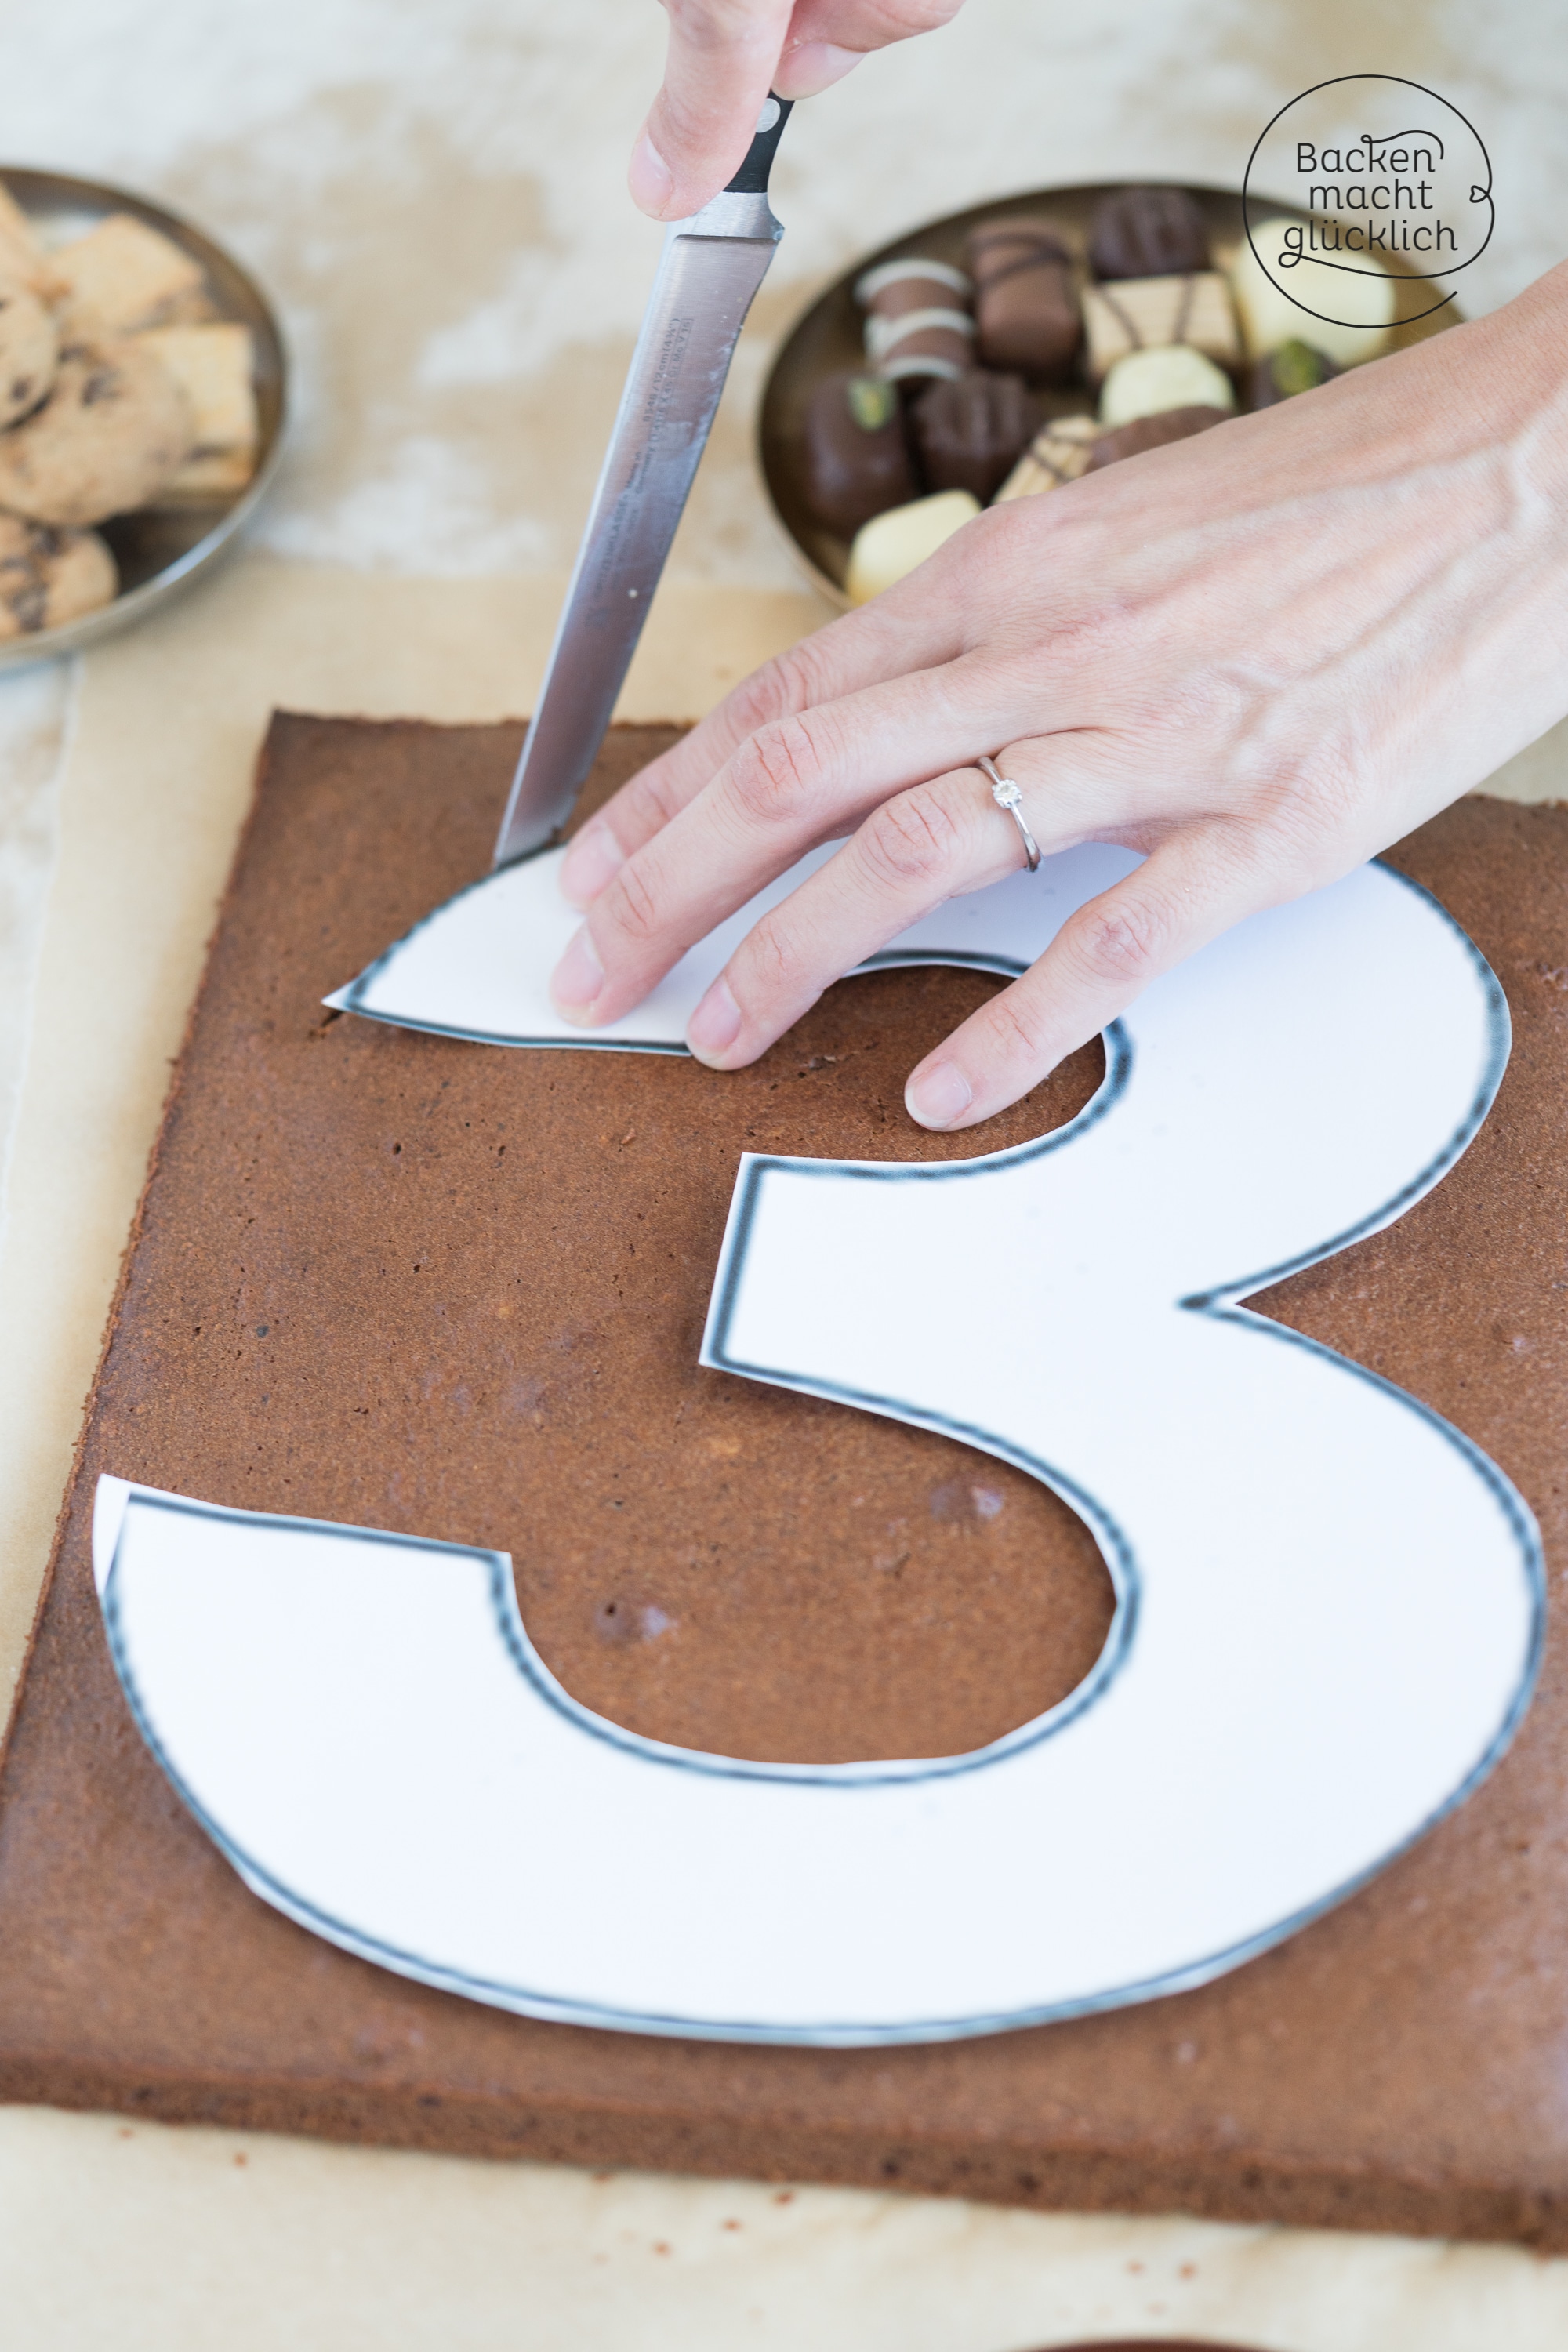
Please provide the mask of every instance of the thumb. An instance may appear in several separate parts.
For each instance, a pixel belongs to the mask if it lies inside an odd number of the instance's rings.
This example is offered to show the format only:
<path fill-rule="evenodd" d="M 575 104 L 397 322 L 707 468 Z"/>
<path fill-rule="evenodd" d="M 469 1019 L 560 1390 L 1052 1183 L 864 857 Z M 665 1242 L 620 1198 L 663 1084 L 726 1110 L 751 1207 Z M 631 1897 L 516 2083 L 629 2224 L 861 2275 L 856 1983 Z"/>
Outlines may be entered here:
<path fill-rule="evenodd" d="M 669 37 L 664 82 L 635 148 L 628 174 L 631 194 L 641 211 L 661 220 L 680 220 L 696 212 L 731 180 L 746 153 L 769 90 L 789 26 L 793 0 L 664 0 L 669 18 Z"/>

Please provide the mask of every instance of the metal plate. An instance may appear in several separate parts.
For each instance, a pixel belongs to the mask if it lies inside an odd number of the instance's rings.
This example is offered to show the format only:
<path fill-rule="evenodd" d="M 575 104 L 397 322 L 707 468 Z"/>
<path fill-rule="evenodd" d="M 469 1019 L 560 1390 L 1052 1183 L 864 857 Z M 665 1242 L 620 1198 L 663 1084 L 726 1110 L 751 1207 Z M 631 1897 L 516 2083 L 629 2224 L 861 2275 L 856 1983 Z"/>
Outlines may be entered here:
<path fill-rule="evenodd" d="M 773 509 L 795 555 L 818 592 L 841 608 L 848 606 L 843 585 L 848 562 L 848 542 L 826 530 L 811 515 L 803 493 L 805 418 L 811 393 L 824 375 L 864 364 L 861 316 L 852 289 L 862 271 L 885 260 L 915 255 L 962 266 L 967 234 L 980 222 L 1022 213 L 1048 210 L 1081 252 L 1097 203 L 1131 182 L 1121 181 L 1045 187 L 988 201 L 912 228 L 857 261 L 827 287 L 787 336 L 764 385 L 759 420 L 760 459 Z M 1194 185 L 1188 191 L 1205 213 L 1216 267 L 1226 268 L 1245 235 L 1240 190 Z M 1405 280 L 1389 348 L 1404 348 L 1461 320 L 1457 303 L 1420 319 L 1408 315 L 1431 298 L 1431 280 L 1415 278 L 1391 262 L 1391 273 Z M 1094 404 L 1082 382 L 1041 391 L 1048 415 L 1081 413 Z M 1306 220 L 1310 215 L 1292 204 L 1255 197 L 1252 203 L 1268 214 Z"/>
<path fill-rule="evenodd" d="M 65 174 L 0 164 L 0 177 L 48 247 L 85 234 L 109 215 L 127 212 L 170 239 L 201 263 L 217 317 L 251 328 L 259 433 L 256 471 L 243 488 L 213 500 L 120 515 L 98 527 L 118 563 L 122 587 L 113 603 L 60 627 L 0 643 L 0 670 L 22 667 L 83 647 L 140 620 L 203 572 L 221 554 L 264 497 L 277 470 L 285 427 L 289 369 L 279 324 L 265 295 L 234 258 L 193 226 L 152 203 L 113 186 Z"/>

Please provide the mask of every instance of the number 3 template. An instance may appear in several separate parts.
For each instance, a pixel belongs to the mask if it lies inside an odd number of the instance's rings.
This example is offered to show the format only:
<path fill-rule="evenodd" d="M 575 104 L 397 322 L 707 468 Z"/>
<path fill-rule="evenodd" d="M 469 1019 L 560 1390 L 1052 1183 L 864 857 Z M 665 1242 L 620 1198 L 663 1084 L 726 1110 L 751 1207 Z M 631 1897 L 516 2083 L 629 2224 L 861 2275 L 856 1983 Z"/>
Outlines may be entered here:
<path fill-rule="evenodd" d="M 1491 971 L 1438 904 L 1376 864 L 1304 900 L 1251 919 L 1155 983 L 1106 1034 L 1106 1079 L 1079 1118 L 1036 1142 L 957 1162 L 872 1165 L 750 1154 L 741 1160 L 701 1352 L 706 1365 L 943 1433 L 1017 1465 L 1062 1496 L 1095 1534 L 1118 1597 L 1108 1643 L 1089 1676 L 1058 1706 L 974 1753 L 826 1767 L 747 1762 L 638 1738 L 575 1702 L 545 1668 L 520 1616 L 507 1555 L 360 1528 L 226 1509 L 105 1476 L 98 1487 L 93 1559 L 114 1663 L 142 1733 L 184 1802 L 255 1893 L 321 1937 L 403 1975 L 529 2015 L 646 2032 L 847 2045 L 982 2034 L 1180 1990 L 1240 1964 L 1342 1899 L 1465 1798 L 1502 1753 L 1529 1699 L 1542 1633 L 1542 1577 L 1534 1528 L 1520 1496 L 1476 1446 L 1406 1393 L 1242 1305 L 1247 1296 L 1394 1222 L 1441 1180 L 1485 1120 L 1508 1056 L 1507 1011 Z M 506 867 L 438 908 L 332 1001 L 354 1014 L 496 1046 L 680 1053 L 686 1017 L 749 925 L 829 847 L 698 945 L 637 1013 L 589 1037 L 553 1014 L 545 981 L 577 919 L 557 893 L 558 850 Z M 874 961 L 1025 970 L 1072 911 L 1130 870 L 1131 853 L 1089 845 L 939 909 Z"/>

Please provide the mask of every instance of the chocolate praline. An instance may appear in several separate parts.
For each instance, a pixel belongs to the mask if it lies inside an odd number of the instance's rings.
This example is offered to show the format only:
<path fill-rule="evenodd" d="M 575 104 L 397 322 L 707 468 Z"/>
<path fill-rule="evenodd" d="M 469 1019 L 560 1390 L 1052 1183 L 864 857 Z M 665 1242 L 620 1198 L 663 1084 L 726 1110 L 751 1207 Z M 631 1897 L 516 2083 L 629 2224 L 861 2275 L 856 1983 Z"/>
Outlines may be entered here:
<path fill-rule="evenodd" d="M 908 444 L 904 414 L 895 385 L 865 372 L 846 372 L 826 378 L 814 388 L 807 406 L 803 449 L 803 493 L 814 517 L 836 535 L 849 540 L 870 517 L 916 498 L 920 490 Z"/>
<path fill-rule="evenodd" d="M 1104 198 L 1096 209 L 1088 254 L 1097 278 L 1110 280 L 1201 272 L 1211 268 L 1207 226 L 1201 208 L 1187 192 L 1175 187 L 1131 186 Z"/>
<path fill-rule="evenodd" d="M 1326 353 L 1301 339 L 1293 339 L 1256 361 L 1251 372 L 1249 386 L 1252 409 L 1263 408 L 1317 387 L 1334 377 L 1342 371 Z"/>
<path fill-rule="evenodd" d="M 984 504 L 1001 485 L 1043 421 L 1041 406 L 1018 376 L 977 371 L 930 387 L 914 405 L 911 422 L 926 480 L 930 490 L 965 489 Z"/>
<path fill-rule="evenodd" d="M 974 285 L 978 357 L 984 365 L 1054 382 L 1069 371 L 1082 335 L 1081 317 L 1074 289 L 1069 248 L 1058 226 L 1046 217 L 1013 215 L 982 224 L 970 233 L 966 257 Z"/>
<path fill-rule="evenodd" d="M 1227 412 L 1216 407 L 1191 404 L 1144 416 L 1102 434 L 1095 443 L 1085 471 L 1094 471 L 1122 459 L 1188 438 L 1227 421 Z"/>

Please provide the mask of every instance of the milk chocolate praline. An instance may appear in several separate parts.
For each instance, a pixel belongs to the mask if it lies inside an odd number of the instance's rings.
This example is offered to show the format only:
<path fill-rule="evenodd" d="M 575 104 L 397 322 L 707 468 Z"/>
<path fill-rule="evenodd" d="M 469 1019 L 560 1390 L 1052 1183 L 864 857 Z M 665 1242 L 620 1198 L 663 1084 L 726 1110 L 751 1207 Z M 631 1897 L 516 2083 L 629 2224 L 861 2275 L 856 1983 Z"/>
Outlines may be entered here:
<path fill-rule="evenodd" d="M 951 265 L 916 256 L 876 265 L 857 280 L 854 296 L 865 312 L 865 345 L 868 360 L 880 376 L 915 387 L 922 381 L 957 377 L 973 364 L 974 325 L 972 313 L 973 284 L 967 273 Z"/>
<path fill-rule="evenodd" d="M 913 407 L 911 422 L 928 488 L 931 490 L 965 489 L 984 504 L 1001 485 L 1041 425 L 1042 408 L 1019 376 L 976 371 L 952 381 L 938 383 L 923 393 Z"/>
<path fill-rule="evenodd" d="M 1085 471 L 1091 471 L 1149 450 L 1185 439 L 1226 421 L 1227 411 L 1194 404 L 1146 415 L 1101 434 L 1094 445 Z"/>
<path fill-rule="evenodd" d="M 1101 200 L 1095 214 L 1088 252 L 1095 276 L 1103 280 L 1146 278 L 1206 271 L 1211 266 L 1207 227 L 1201 208 L 1187 192 L 1173 187 L 1134 186 L 1122 189 Z"/>
<path fill-rule="evenodd" d="M 913 499 L 920 493 L 908 444 L 904 415 L 896 387 L 866 372 L 838 373 L 820 382 L 812 392 L 806 414 L 803 457 L 804 494 L 815 518 L 836 535 L 850 540 L 863 523 L 879 513 Z"/>
<path fill-rule="evenodd" d="M 970 235 L 967 249 L 968 270 L 973 280 L 978 357 L 984 365 L 1049 381 L 1061 380 L 1070 370 L 1082 334 L 1081 317 L 1074 289 L 1069 248 L 1058 224 L 1040 216 L 1011 215 L 981 224 Z"/>

